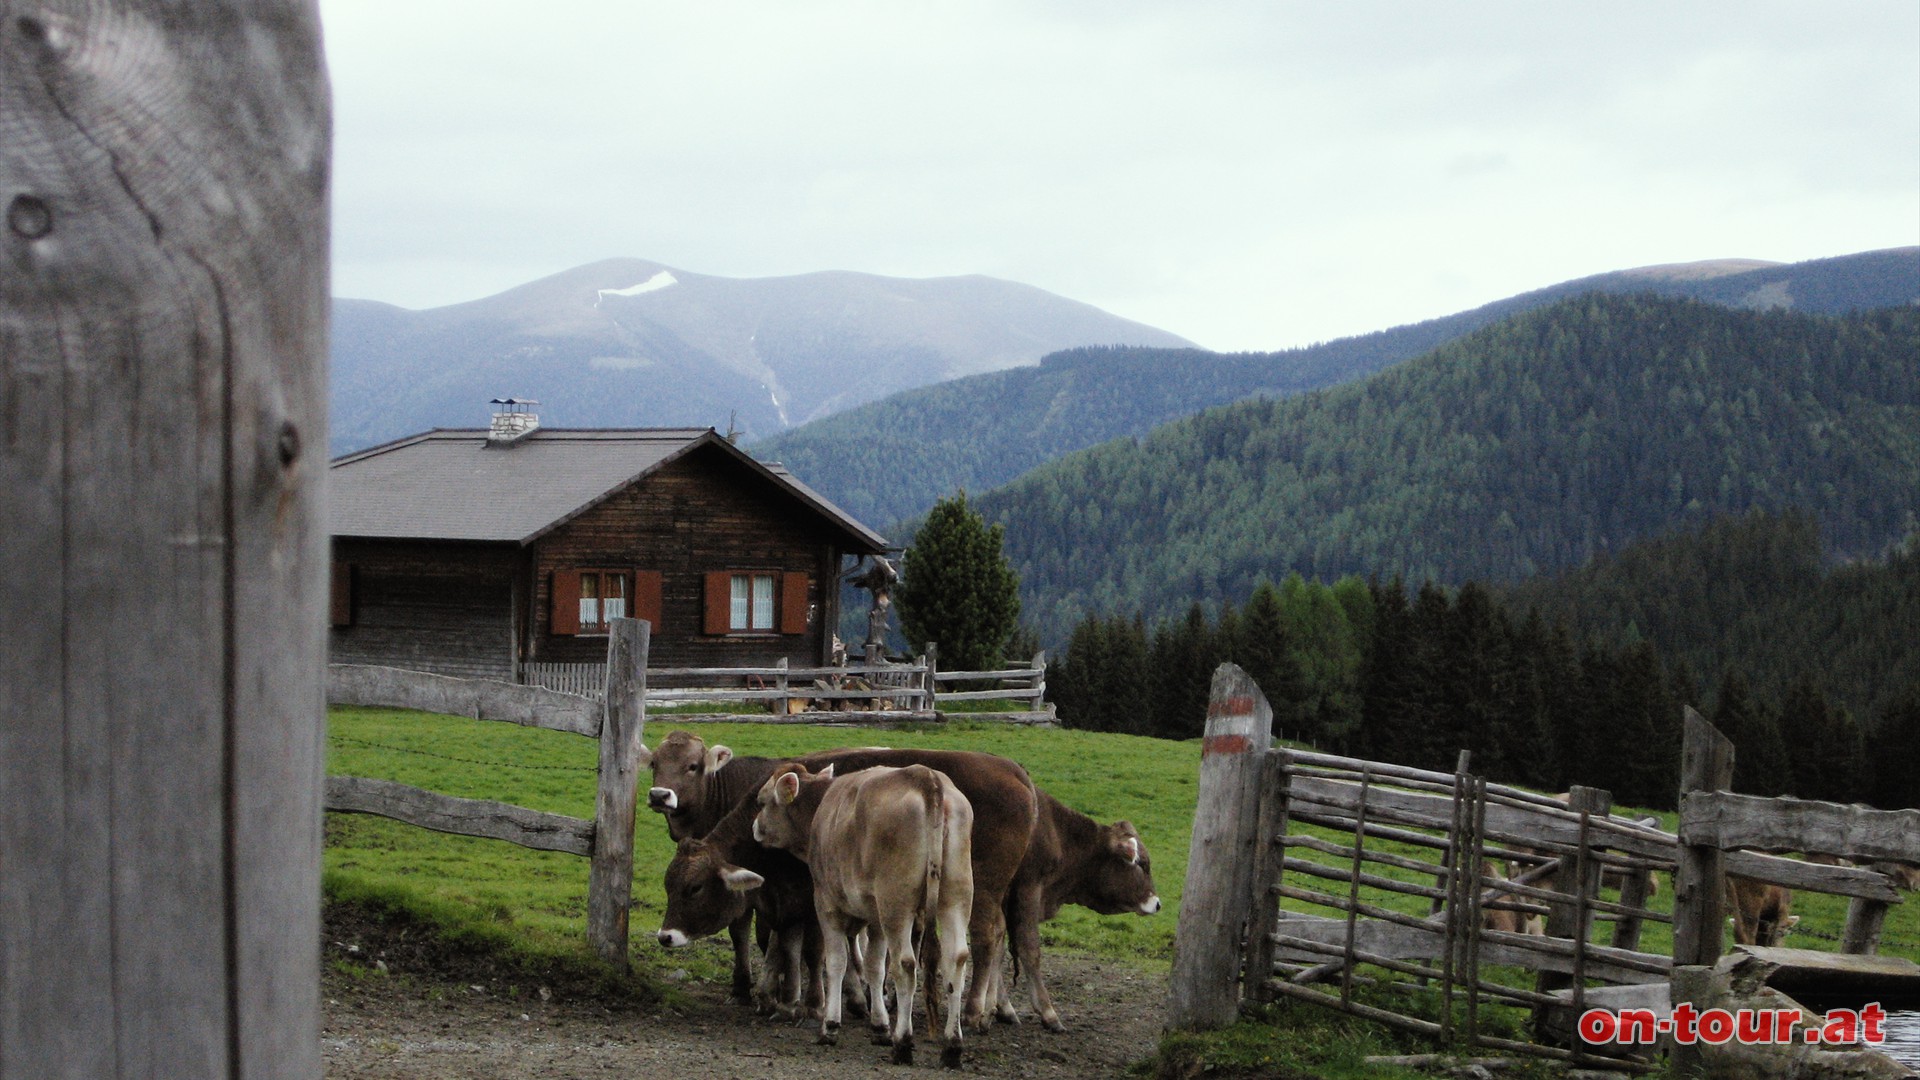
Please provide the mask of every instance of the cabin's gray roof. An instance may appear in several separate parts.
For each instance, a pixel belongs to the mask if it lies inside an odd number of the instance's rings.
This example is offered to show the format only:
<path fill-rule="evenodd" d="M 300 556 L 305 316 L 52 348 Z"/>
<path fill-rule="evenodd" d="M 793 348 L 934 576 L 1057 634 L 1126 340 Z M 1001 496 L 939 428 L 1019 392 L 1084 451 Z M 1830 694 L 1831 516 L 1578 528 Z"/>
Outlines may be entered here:
<path fill-rule="evenodd" d="M 623 488 L 696 448 L 712 447 L 786 491 L 848 534 L 853 549 L 875 554 L 885 549 L 887 541 L 778 466 L 759 462 L 709 429 L 538 429 L 506 447 L 488 447 L 486 429 L 437 429 L 334 459 L 329 473 L 328 516 L 330 534 L 341 537 L 456 540 L 529 543 Z"/>

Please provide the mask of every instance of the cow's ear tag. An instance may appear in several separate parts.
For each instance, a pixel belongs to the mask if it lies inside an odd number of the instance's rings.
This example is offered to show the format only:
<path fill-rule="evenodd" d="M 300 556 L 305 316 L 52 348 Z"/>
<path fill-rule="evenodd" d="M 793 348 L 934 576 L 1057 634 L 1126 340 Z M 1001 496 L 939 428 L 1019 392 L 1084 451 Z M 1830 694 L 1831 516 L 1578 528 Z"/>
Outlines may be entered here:
<path fill-rule="evenodd" d="M 758 874 L 740 867 L 728 865 L 721 870 L 721 875 L 727 887 L 732 891 L 747 892 L 764 884 L 764 878 Z"/>
<path fill-rule="evenodd" d="M 799 789 L 799 777 L 797 773 L 790 772 L 781 775 L 776 781 L 775 790 L 775 801 L 781 805 L 789 805 L 794 802 L 797 797 Z"/>
<path fill-rule="evenodd" d="M 705 770 L 709 773 L 715 772 L 725 766 L 733 757 L 733 751 L 724 745 L 716 744 L 708 749 L 705 758 Z"/>

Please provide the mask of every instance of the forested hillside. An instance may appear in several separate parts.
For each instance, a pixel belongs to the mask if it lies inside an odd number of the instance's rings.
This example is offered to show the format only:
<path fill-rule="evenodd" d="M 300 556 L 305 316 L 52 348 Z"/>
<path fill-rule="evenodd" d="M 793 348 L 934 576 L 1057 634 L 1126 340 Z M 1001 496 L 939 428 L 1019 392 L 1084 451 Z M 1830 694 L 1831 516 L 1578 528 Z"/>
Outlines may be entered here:
<path fill-rule="evenodd" d="M 1649 296 L 1588 295 L 1515 316 L 1364 381 L 1289 399 L 1241 402 L 1069 456 L 978 498 L 980 512 L 1007 525 L 1009 552 L 1022 578 L 1024 609 L 1045 640 L 1056 641 L 1089 612 L 1144 611 L 1151 617 L 1200 601 L 1248 595 L 1259 578 L 1280 579 L 1292 570 L 1328 581 L 1346 574 L 1404 575 L 1408 580 L 1509 582 L 1566 568 L 1692 521 L 1753 509 L 1805 511 L 1840 558 L 1878 553 L 1905 533 L 1920 489 L 1920 307 L 1834 317 L 1747 311 Z"/>
<path fill-rule="evenodd" d="M 1566 624 L 1577 639 L 1621 644 L 1648 641 L 1671 663 L 1683 664 L 1709 690 L 1733 676 L 1762 698 L 1779 699 L 1800 681 L 1810 681 L 1824 696 L 1862 716 L 1878 715 L 1893 703 L 1903 687 L 1920 687 L 1920 523 L 1907 521 L 1908 536 L 1884 558 L 1835 563 L 1823 554 L 1817 525 L 1807 514 L 1753 514 L 1716 521 L 1600 557 L 1568 573 L 1529 580 L 1503 591 L 1507 604 L 1518 610 L 1537 609 L 1547 620 Z"/>
<path fill-rule="evenodd" d="M 1835 314 L 1920 301 L 1920 248 L 1902 248 L 1785 265 L 1730 261 L 1644 268 L 1600 275 L 1532 291 L 1454 315 L 1307 347 L 1268 353 L 1219 354 L 1192 349 L 1083 349 L 1054 354 L 1035 367 L 1013 368 L 896 394 L 800 427 L 750 447 L 761 458 L 783 462 L 849 511 L 880 528 L 914 516 L 957 488 L 985 491 L 1059 456 L 1118 437 L 1144 435 L 1155 426 L 1206 408 L 1258 396 L 1279 396 L 1325 387 L 1366 376 L 1519 313 L 1589 292 L 1642 293 L 1702 299 L 1729 307 Z"/>

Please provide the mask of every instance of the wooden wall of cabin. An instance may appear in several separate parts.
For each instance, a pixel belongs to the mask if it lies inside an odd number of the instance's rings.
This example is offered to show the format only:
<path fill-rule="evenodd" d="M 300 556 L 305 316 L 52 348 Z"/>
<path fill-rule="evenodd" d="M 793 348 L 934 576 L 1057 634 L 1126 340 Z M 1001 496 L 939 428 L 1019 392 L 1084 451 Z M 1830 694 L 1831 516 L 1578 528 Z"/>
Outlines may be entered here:
<path fill-rule="evenodd" d="M 650 660 L 654 667 L 766 666 L 784 658 L 797 667 L 826 663 L 840 605 L 836 580 L 844 538 L 813 510 L 718 451 L 695 452 L 536 541 L 529 590 L 533 595 L 526 659 L 537 662 L 599 662 L 605 657 L 606 635 L 553 635 L 551 629 L 554 571 L 572 569 L 633 569 L 660 572 L 661 612 L 652 632 Z M 809 615 L 803 633 L 706 634 L 704 628 L 706 574 L 722 570 L 807 574 Z"/>
<path fill-rule="evenodd" d="M 394 666 L 453 676 L 514 680 L 515 674 L 512 594 L 516 577 L 524 577 L 524 555 L 517 545 L 415 541 L 377 541 L 342 538 L 334 540 L 335 586 L 333 626 L 329 644 L 329 662 Z M 343 585 L 337 577 L 345 571 L 351 578 Z M 605 652 L 605 637 L 598 642 L 602 660 Z"/>

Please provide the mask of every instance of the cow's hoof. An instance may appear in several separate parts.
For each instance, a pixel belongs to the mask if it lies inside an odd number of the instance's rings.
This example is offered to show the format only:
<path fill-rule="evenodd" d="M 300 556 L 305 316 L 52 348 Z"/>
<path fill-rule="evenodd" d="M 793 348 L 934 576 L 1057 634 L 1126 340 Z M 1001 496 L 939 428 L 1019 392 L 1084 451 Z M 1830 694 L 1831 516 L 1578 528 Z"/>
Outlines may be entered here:
<path fill-rule="evenodd" d="M 831 1046 L 837 1044 L 839 1024 L 824 1023 L 816 1039 L 816 1044 Z"/>
<path fill-rule="evenodd" d="M 962 1062 L 962 1046 L 956 1043 L 945 1046 L 942 1051 L 941 1058 L 942 1067 L 958 1069 Z"/>
<path fill-rule="evenodd" d="M 990 1023 L 985 1013 L 969 1012 L 963 1015 L 963 1023 L 967 1031 L 977 1034 L 983 1034 L 990 1030 Z"/>
<path fill-rule="evenodd" d="M 870 1027 L 870 1040 L 873 1045 L 880 1046 L 889 1046 L 894 1044 L 888 1027 L 883 1025 Z"/>
<path fill-rule="evenodd" d="M 1010 1007 L 1003 1007 L 996 1011 L 994 1018 L 997 1023 L 1013 1026 L 1018 1026 L 1021 1022 L 1017 1012 Z"/>
<path fill-rule="evenodd" d="M 749 1006 L 753 1004 L 753 996 L 751 991 L 745 992 L 737 991 L 729 995 L 728 1002 L 729 1005 L 743 1006 Z"/>
<path fill-rule="evenodd" d="M 1062 1021 L 1055 1015 L 1050 1015 L 1043 1018 L 1043 1023 L 1047 1030 L 1056 1033 L 1065 1033 L 1067 1029 Z"/>
<path fill-rule="evenodd" d="M 891 1062 L 897 1065 L 913 1065 L 914 1053 L 914 1045 L 911 1035 L 892 1045 Z"/>

